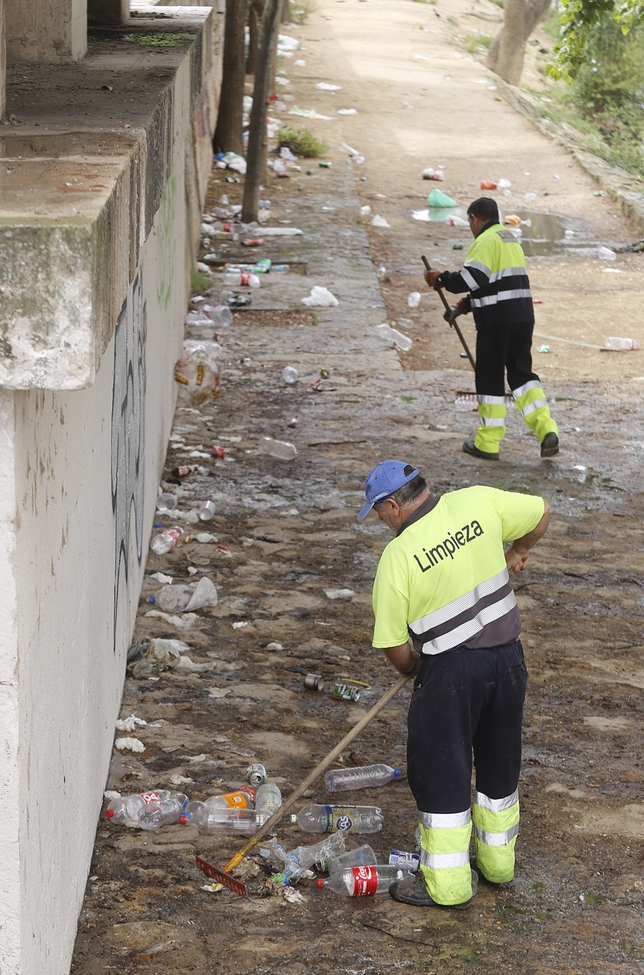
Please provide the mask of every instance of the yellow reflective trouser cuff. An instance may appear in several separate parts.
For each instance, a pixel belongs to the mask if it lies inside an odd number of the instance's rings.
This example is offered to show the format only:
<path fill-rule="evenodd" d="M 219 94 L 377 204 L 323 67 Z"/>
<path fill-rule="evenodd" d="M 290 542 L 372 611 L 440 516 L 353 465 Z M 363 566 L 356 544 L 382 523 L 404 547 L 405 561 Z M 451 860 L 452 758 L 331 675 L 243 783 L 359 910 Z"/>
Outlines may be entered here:
<path fill-rule="evenodd" d="M 527 425 L 532 429 L 539 440 L 543 441 L 546 434 L 552 432 L 558 435 L 558 427 L 551 415 L 543 390 L 537 383 L 530 383 L 513 391 L 516 406 Z"/>
<path fill-rule="evenodd" d="M 480 396 L 478 398 L 478 412 L 481 422 L 475 438 L 475 446 L 480 450 L 490 453 L 498 453 L 499 443 L 505 435 L 505 424 L 506 412 L 505 397 Z"/>
<path fill-rule="evenodd" d="M 472 896 L 471 870 L 469 860 L 469 847 L 472 827 L 468 812 L 468 821 L 466 825 L 450 828 L 441 828 L 427 827 L 420 822 L 421 840 L 421 869 L 428 892 L 436 904 L 447 905 L 461 904 L 469 900 Z"/>
<path fill-rule="evenodd" d="M 508 882 L 514 878 L 514 852 L 519 825 L 519 802 L 516 793 L 507 799 L 516 800 L 503 809 L 506 800 L 492 800 L 482 794 L 478 793 L 472 812 L 475 831 L 476 861 L 486 879 L 494 883 Z"/>

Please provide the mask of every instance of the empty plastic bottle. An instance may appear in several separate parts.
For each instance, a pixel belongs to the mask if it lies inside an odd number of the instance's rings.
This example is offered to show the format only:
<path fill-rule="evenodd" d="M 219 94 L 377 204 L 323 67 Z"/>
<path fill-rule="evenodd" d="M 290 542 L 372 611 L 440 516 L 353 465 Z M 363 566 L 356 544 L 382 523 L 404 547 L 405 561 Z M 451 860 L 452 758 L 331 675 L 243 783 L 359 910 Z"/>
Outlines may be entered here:
<path fill-rule="evenodd" d="M 294 459 L 297 455 L 297 448 L 291 443 L 277 440 L 267 437 L 261 437 L 259 444 L 259 451 L 276 459 L 286 461 Z"/>
<path fill-rule="evenodd" d="M 255 809 L 259 821 L 262 824 L 267 821 L 282 804 L 282 798 L 280 789 L 275 783 L 263 783 L 257 790 L 255 804 Z"/>
<path fill-rule="evenodd" d="M 249 272 L 229 271 L 224 276 L 224 284 L 230 286 L 249 286 L 253 288 L 260 288 L 260 278 L 255 274 Z"/>
<path fill-rule="evenodd" d="M 412 340 L 407 336 L 397 330 L 392 328 L 388 323 L 384 323 L 377 326 L 380 334 L 386 339 L 393 342 L 403 351 L 408 351 L 412 346 Z"/>
<path fill-rule="evenodd" d="M 605 347 L 610 350 L 620 351 L 635 350 L 639 349 L 640 347 L 638 343 L 630 338 L 624 338 L 611 336 L 606 339 L 605 343 Z"/>
<path fill-rule="evenodd" d="M 142 829 L 150 831 L 158 829 L 162 826 L 178 822 L 182 812 L 188 803 L 188 797 L 181 793 L 171 793 L 168 798 L 146 804 L 140 815 L 139 824 Z"/>
<path fill-rule="evenodd" d="M 269 846 L 270 862 L 282 864 L 284 876 L 290 881 L 297 879 L 308 869 L 316 863 L 321 869 L 326 871 L 328 859 L 339 854 L 344 850 L 345 836 L 343 832 L 336 832 L 327 836 L 316 844 L 301 846 L 287 852 L 275 838 Z"/>
<path fill-rule="evenodd" d="M 216 807 L 209 806 L 207 802 L 192 801 L 187 804 L 180 816 L 180 823 L 193 826 L 202 834 L 231 833 L 243 833 L 251 835 L 260 827 L 260 821 L 256 810 L 248 808 Z"/>
<path fill-rule="evenodd" d="M 331 874 L 353 867 L 360 866 L 377 865 L 377 857 L 373 850 L 367 843 L 352 850 L 336 854 L 329 856 L 326 866 L 327 871 Z M 336 835 L 344 835 L 342 834 L 333 834 Z"/>
<path fill-rule="evenodd" d="M 319 878 L 316 883 L 318 889 L 327 888 L 346 896 L 364 896 L 387 892 L 392 882 L 410 878 L 411 874 L 401 867 L 386 865 L 364 865 L 366 866 L 353 867 L 333 874 L 327 879 Z"/>
<path fill-rule="evenodd" d="M 325 785 L 328 791 L 335 792 L 383 785 L 395 778 L 400 778 L 402 774 L 401 769 L 391 767 L 385 764 L 377 764 L 369 766 L 354 767 L 330 770 L 325 774 Z"/>
<path fill-rule="evenodd" d="M 110 801 L 105 811 L 104 816 L 115 824 L 136 827 L 140 826 L 140 817 L 148 804 L 155 803 L 169 799 L 171 795 L 170 790 L 158 790 L 135 794 L 131 794 L 119 797 Z"/>
<path fill-rule="evenodd" d="M 184 536 L 184 531 L 181 527 L 175 526 L 153 537 L 150 544 L 151 550 L 157 554 L 161 555 L 169 552 L 176 547 Z"/>
<path fill-rule="evenodd" d="M 298 378 L 298 374 L 297 369 L 291 366 L 286 366 L 282 372 L 282 380 L 287 384 L 293 384 L 297 382 Z"/>
<path fill-rule="evenodd" d="M 367 833 L 379 832 L 382 828 L 384 820 L 381 808 L 371 806 L 350 806 L 310 804 L 291 816 L 291 821 L 307 832 L 329 833 L 337 830 Z"/>

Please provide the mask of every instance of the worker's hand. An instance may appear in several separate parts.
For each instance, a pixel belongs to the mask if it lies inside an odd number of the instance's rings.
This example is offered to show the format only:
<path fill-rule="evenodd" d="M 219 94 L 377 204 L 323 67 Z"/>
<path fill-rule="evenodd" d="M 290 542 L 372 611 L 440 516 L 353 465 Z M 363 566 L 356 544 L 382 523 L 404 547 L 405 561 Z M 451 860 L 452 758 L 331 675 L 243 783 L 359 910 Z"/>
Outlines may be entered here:
<path fill-rule="evenodd" d="M 508 571 L 510 577 L 524 570 L 529 556 L 529 549 L 516 547 L 514 543 L 505 553 L 505 558 Z"/>
<path fill-rule="evenodd" d="M 440 286 L 437 282 L 441 272 L 434 270 L 430 270 L 425 273 L 424 277 L 427 284 L 435 290 L 439 290 Z"/>
<path fill-rule="evenodd" d="M 470 310 L 468 301 L 464 298 L 460 298 L 457 302 L 455 307 L 456 315 L 463 315 L 468 314 Z"/>

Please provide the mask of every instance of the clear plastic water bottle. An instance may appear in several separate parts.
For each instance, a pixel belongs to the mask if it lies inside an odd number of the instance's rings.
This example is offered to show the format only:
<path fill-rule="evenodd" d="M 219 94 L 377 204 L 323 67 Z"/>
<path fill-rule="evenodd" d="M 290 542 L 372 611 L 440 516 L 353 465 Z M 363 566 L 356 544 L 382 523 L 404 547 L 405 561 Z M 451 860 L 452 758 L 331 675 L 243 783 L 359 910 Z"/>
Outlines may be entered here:
<path fill-rule="evenodd" d="M 268 820 L 277 810 L 282 804 L 282 796 L 279 787 L 273 783 L 263 783 L 257 790 L 255 804 L 255 808 L 258 819 L 262 824 Z"/>
<path fill-rule="evenodd" d="M 367 865 L 355 867 L 334 873 L 327 879 L 319 878 L 316 883 L 317 887 L 321 889 L 326 888 L 343 895 L 352 897 L 374 895 L 380 893 L 387 893 L 390 885 L 395 881 L 409 879 L 412 875 L 402 867 L 386 865 Z"/>
<path fill-rule="evenodd" d="M 287 384 L 293 384 L 297 382 L 298 378 L 298 374 L 297 369 L 291 366 L 286 366 L 282 372 L 282 380 Z"/>
<path fill-rule="evenodd" d="M 344 850 L 345 836 L 343 832 L 334 832 L 317 843 L 310 845 L 303 845 L 287 852 L 276 839 L 273 839 L 269 847 L 270 862 L 282 864 L 284 876 L 291 881 L 300 877 L 305 871 L 315 864 L 319 865 L 320 869 L 326 870 L 328 861 L 332 856 L 338 855 Z"/>
<path fill-rule="evenodd" d="M 367 843 L 352 850 L 330 856 L 325 867 L 330 875 L 339 871 L 358 866 L 377 865 L 377 858 L 372 848 Z"/>
<path fill-rule="evenodd" d="M 104 816 L 115 824 L 136 827 L 140 826 L 140 817 L 148 804 L 157 803 L 169 799 L 171 795 L 170 790 L 158 790 L 141 793 L 125 795 L 111 800 L 105 811 Z"/>
<path fill-rule="evenodd" d="M 174 527 L 154 536 L 151 541 L 150 546 L 151 550 L 159 555 L 166 554 L 176 547 L 180 542 L 184 535 L 184 530 L 178 526 Z"/>
<path fill-rule="evenodd" d="M 630 338 L 624 338 L 611 336 L 606 339 L 605 343 L 605 347 L 610 350 L 619 351 L 636 350 L 640 348 L 639 344 Z"/>
<path fill-rule="evenodd" d="M 253 835 L 261 825 L 256 810 L 250 808 L 214 807 L 202 802 L 194 801 L 188 803 L 181 814 L 179 820 L 184 825 L 190 825 L 196 827 L 200 834 L 210 835 L 220 833 L 242 833 L 248 835 Z"/>
<path fill-rule="evenodd" d="M 278 460 L 288 461 L 294 459 L 297 455 L 297 448 L 291 443 L 277 440 L 267 437 L 261 437 L 259 444 L 259 451 Z"/>
<path fill-rule="evenodd" d="M 248 272 L 230 271 L 225 273 L 223 284 L 230 286 L 248 286 L 252 288 L 260 288 L 260 278 L 255 274 Z"/>
<path fill-rule="evenodd" d="M 329 833 L 338 830 L 349 832 L 375 833 L 382 829 L 384 819 L 381 808 L 370 806 L 349 806 L 310 804 L 291 816 L 291 821 L 307 832 Z"/>
<path fill-rule="evenodd" d="M 402 777 L 402 771 L 398 768 L 393 768 L 385 764 L 377 764 L 369 766 L 343 768 L 328 771 L 325 775 L 325 786 L 328 791 L 335 792 L 384 785 L 393 779 Z"/>
<path fill-rule="evenodd" d="M 188 797 L 181 793 L 171 793 L 168 798 L 146 804 L 139 818 L 139 824 L 142 829 L 150 831 L 156 830 L 162 826 L 177 823 L 183 810 L 189 802 Z"/>
<path fill-rule="evenodd" d="M 408 351 L 412 346 L 412 340 L 407 336 L 394 329 L 387 323 L 384 323 L 377 326 L 380 334 L 386 339 L 394 343 L 403 351 Z"/>

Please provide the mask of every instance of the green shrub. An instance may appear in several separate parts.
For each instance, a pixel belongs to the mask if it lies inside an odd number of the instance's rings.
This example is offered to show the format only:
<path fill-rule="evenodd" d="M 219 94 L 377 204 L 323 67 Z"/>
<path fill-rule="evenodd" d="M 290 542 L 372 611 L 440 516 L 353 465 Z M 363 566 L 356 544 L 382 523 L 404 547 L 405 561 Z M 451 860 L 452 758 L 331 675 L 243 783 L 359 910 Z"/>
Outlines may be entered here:
<path fill-rule="evenodd" d="M 289 127 L 285 127 L 278 132 L 279 147 L 287 147 L 296 155 L 308 158 L 316 158 L 325 154 L 327 148 L 325 144 L 321 141 L 308 130 L 304 128 L 300 129 L 294 129 Z"/>
<path fill-rule="evenodd" d="M 212 285 L 212 279 L 196 270 L 196 268 L 191 267 L 190 272 L 190 280 L 191 294 L 200 294 L 209 289 Z"/>
<path fill-rule="evenodd" d="M 468 34 L 465 39 L 466 48 L 472 54 L 480 52 L 490 47 L 493 39 L 490 35 L 485 34 L 481 32 L 475 31 L 475 32 Z"/>

